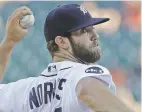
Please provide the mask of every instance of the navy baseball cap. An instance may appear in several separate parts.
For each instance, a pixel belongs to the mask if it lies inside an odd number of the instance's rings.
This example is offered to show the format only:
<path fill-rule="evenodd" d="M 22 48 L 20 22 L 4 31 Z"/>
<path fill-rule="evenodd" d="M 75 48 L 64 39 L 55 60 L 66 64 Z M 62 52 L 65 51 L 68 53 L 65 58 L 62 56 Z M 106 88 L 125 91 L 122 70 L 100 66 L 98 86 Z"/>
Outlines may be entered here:
<path fill-rule="evenodd" d="M 102 23 L 103 23 L 109 20 L 109 18 L 92 18 L 92 17 L 88 11 L 82 6 L 77 4 L 68 4 L 66 5 L 58 6 L 47 15 L 46 20 L 44 26 L 44 34 L 47 42 L 51 41 L 49 40 L 53 40 L 57 37 L 55 36 L 67 36 L 70 32 L 75 31 L 79 29 L 81 29 L 92 25 L 96 25 Z"/>

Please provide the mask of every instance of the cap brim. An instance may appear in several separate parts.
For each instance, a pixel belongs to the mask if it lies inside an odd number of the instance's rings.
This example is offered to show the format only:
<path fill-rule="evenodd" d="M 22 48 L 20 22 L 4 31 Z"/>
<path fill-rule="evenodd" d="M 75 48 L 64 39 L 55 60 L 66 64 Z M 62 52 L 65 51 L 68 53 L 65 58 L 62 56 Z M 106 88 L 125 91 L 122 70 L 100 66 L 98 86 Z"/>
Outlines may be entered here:
<path fill-rule="evenodd" d="M 92 18 L 90 21 L 86 22 L 83 24 L 76 26 L 78 27 L 73 28 L 70 30 L 69 31 L 69 32 L 76 31 L 76 30 L 84 28 L 92 25 L 96 25 L 106 22 L 110 20 L 109 18 Z"/>

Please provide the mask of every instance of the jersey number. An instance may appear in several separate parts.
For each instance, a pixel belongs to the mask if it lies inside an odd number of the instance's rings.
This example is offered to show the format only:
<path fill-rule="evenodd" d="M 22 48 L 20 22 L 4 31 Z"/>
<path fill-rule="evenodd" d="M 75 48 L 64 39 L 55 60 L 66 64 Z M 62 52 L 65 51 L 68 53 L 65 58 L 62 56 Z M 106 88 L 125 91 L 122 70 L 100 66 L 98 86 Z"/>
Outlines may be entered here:
<path fill-rule="evenodd" d="M 55 111 L 56 112 L 62 112 L 62 107 L 58 107 L 60 108 L 56 108 Z"/>
<path fill-rule="evenodd" d="M 58 88 L 59 90 L 63 90 L 63 85 L 66 81 L 66 79 L 61 79 L 59 83 Z M 56 108 L 55 111 L 56 112 L 62 112 L 62 107 L 58 107 L 60 108 Z"/>

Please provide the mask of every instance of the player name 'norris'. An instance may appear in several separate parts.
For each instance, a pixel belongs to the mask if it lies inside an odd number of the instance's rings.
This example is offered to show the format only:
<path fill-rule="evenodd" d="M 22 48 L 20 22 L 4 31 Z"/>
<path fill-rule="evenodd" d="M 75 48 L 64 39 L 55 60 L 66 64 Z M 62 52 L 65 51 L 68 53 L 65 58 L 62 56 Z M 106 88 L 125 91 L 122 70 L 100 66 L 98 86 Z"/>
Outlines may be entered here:
<path fill-rule="evenodd" d="M 60 79 L 58 84 L 57 86 L 57 82 L 56 80 L 53 82 L 46 82 L 42 84 L 40 84 L 35 87 L 34 86 L 30 92 L 29 96 L 29 100 L 30 108 L 32 109 L 39 107 L 43 104 L 49 104 L 47 103 L 51 102 L 52 99 L 57 98 L 55 99 L 60 100 L 61 98 L 59 92 L 60 94 L 60 92 L 63 88 L 63 86 L 66 81 L 66 79 Z M 58 90 L 58 93 L 55 92 Z"/>

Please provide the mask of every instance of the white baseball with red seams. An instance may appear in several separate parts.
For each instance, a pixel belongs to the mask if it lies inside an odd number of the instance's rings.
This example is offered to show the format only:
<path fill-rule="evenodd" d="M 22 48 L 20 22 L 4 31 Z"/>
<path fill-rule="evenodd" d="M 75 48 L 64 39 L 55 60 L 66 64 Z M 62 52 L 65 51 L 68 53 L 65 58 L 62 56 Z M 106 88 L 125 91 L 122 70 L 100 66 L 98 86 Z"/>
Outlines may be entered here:
<path fill-rule="evenodd" d="M 22 28 L 26 29 L 29 28 L 34 24 L 35 20 L 34 15 L 32 13 L 31 15 L 27 15 L 23 17 L 20 21 L 20 26 L 21 24 Z"/>

